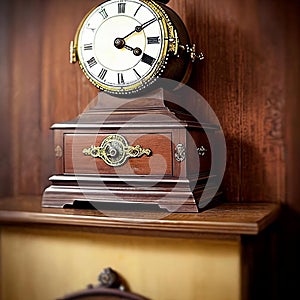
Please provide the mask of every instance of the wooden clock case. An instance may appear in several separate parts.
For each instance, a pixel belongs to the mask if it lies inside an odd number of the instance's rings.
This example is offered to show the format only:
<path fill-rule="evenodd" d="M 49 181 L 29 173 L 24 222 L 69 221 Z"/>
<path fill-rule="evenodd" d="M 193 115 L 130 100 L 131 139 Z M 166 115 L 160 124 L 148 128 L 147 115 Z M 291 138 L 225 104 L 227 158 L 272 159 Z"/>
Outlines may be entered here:
<path fill-rule="evenodd" d="M 213 186 L 206 187 L 208 178 L 216 174 L 210 174 L 211 162 L 211 151 L 208 135 L 214 136 L 218 130 L 217 126 L 199 124 L 192 116 L 174 104 L 175 93 L 169 93 L 162 89 L 158 89 L 143 96 L 136 98 L 119 98 L 100 92 L 96 103 L 75 119 L 70 121 L 53 125 L 55 145 L 56 170 L 54 175 L 49 178 L 51 185 L 45 189 L 42 199 L 42 207 L 62 207 L 76 203 L 91 203 L 100 209 L 120 209 L 128 207 L 148 210 L 157 209 L 172 212 L 198 212 L 204 201 L 210 202 L 210 198 L 214 197 L 217 187 Z M 127 140 L 129 145 L 138 145 L 143 148 L 151 150 L 151 155 L 144 155 L 134 158 L 128 158 L 121 166 L 110 166 L 102 159 L 83 154 L 84 150 L 92 146 L 98 147 L 106 137 L 121 136 Z"/>

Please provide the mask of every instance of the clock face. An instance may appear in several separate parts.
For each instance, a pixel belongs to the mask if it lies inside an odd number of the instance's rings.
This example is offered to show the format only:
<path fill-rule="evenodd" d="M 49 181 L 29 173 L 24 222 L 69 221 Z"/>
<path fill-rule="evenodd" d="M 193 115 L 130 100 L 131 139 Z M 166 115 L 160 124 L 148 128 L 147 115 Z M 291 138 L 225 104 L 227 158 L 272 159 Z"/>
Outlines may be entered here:
<path fill-rule="evenodd" d="M 138 91 L 151 84 L 163 71 L 168 58 L 168 34 L 165 16 L 161 8 L 155 3 L 151 1 L 139 0 L 109 0 L 98 6 L 90 12 L 84 20 L 79 30 L 77 42 L 77 51 L 80 65 L 86 75 L 93 84 L 104 91 L 117 94 L 126 94 Z"/>

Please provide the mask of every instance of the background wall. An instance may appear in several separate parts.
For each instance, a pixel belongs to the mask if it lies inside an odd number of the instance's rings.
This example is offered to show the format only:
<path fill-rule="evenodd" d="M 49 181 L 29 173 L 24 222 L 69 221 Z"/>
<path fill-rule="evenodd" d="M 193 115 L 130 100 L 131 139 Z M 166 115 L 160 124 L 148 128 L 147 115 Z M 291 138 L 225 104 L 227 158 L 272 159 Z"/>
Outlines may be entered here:
<path fill-rule="evenodd" d="M 206 98 L 218 116 L 226 137 L 228 152 L 227 169 L 224 180 L 224 189 L 228 201 L 247 201 L 296 202 L 295 180 L 297 151 L 300 147 L 293 134 L 298 133 L 299 123 L 297 115 L 299 92 L 298 80 L 299 76 L 299 23 L 298 18 L 299 6 L 298 1 L 277 1 L 200 0 L 174 0 L 169 3 L 183 19 L 191 33 L 191 38 L 204 53 L 205 61 L 195 64 L 192 76 L 189 84 Z M 35 0 L 14 0 L 1 2 L 0 34 L 1 38 L 0 55 L 1 59 L 0 82 L 0 134 L 1 138 L 0 161 L 0 195 L 39 194 L 48 184 L 48 178 L 54 171 L 53 141 L 49 127 L 56 122 L 62 122 L 77 116 L 96 95 L 98 91 L 88 83 L 77 65 L 69 64 L 69 44 L 81 19 L 90 8 L 99 3 L 99 0 L 53 0 L 49 1 Z"/>
<path fill-rule="evenodd" d="M 228 149 L 227 168 L 223 184 L 226 200 L 232 202 L 245 202 L 264 201 L 282 203 L 286 208 L 279 223 L 278 235 L 280 279 L 283 294 L 297 289 L 300 224 L 299 220 L 300 204 L 298 193 L 300 161 L 298 156 L 300 152 L 299 134 L 300 130 L 300 87 L 299 82 L 300 62 L 299 58 L 300 48 L 300 9 L 298 0 L 246 0 L 171 0 L 170 4 L 184 20 L 191 33 L 191 38 L 204 53 L 205 60 L 195 65 L 189 85 L 204 96 L 217 114 L 224 131 Z M 69 64 L 69 44 L 81 19 L 92 6 L 98 4 L 99 0 L 13 0 L 1 2 L 0 17 L 0 163 L 0 196 L 27 194 L 40 194 L 48 184 L 48 178 L 54 171 L 53 138 L 49 128 L 54 122 L 62 122 L 76 117 L 97 94 L 97 90 L 88 83 L 78 66 Z"/>

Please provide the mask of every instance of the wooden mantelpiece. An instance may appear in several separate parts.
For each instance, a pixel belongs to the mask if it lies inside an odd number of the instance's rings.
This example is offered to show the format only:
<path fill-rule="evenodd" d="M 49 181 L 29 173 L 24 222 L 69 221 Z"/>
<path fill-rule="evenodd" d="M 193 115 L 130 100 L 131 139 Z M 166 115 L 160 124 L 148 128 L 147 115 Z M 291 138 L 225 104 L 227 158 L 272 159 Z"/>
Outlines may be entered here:
<path fill-rule="evenodd" d="M 206 234 L 231 236 L 244 235 L 257 235 L 277 219 L 280 210 L 279 205 L 268 203 L 245 203 L 241 204 L 231 203 L 225 203 L 196 214 L 184 213 L 165 214 L 160 217 L 157 213 L 127 212 L 120 212 L 117 217 L 110 216 L 106 216 L 101 212 L 93 210 L 88 210 L 45 208 L 41 208 L 41 197 L 33 196 L 25 196 L 27 197 L 5 198 L 0 198 L 0 223 L 12 225 L 42 225 L 70 227 L 101 231 L 107 233 L 159 236 L 189 237 L 190 238 L 200 237 Z"/>
<path fill-rule="evenodd" d="M 37 282 L 41 276 L 48 278 L 56 288 L 60 286 L 63 279 L 54 279 L 52 271 L 46 276 L 49 260 L 59 267 L 58 273 L 64 272 L 66 262 L 78 270 L 86 270 L 91 267 L 86 263 L 101 264 L 105 261 L 110 264 L 124 264 L 124 272 L 135 279 L 130 267 L 133 263 L 140 270 L 145 281 L 154 280 L 154 286 L 158 286 L 161 279 L 160 264 L 149 265 L 149 261 L 162 261 L 170 267 L 167 274 L 173 274 L 172 283 L 179 282 L 185 293 L 195 289 L 205 281 L 204 288 L 199 291 L 200 295 L 214 294 L 216 288 L 226 286 L 226 292 L 233 296 L 229 299 L 241 300 L 264 299 L 274 299 L 274 276 L 276 269 L 272 263 L 275 253 L 273 224 L 279 215 L 280 205 L 272 203 L 223 203 L 198 213 L 178 213 L 159 215 L 153 212 L 120 212 L 114 216 L 106 216 L 100 211 L 41 207 L 41 196 L 22 196 L 14 198 L 0 198 L 0 223 L 4 250 L 2 258 L 6 263 L 5 283 L 10 286 L 15 280 L 15 275 L 9 278 L 9 274 L 20 274 L 20 282 L 24 281 L 23 268 L 29 257 L 38 257 L 37 261 L 33 260 L 29 264 L 39 263 L 39 270 L 33 272 Z M 165 291 L 172 293 L 173 288 L 166 288 L 162 293 L 137 283 L 140 293 L 151 296 L 155 299 L 164 299 Z M 53 294 L 55 289 L 51 288 L 46 292 L 34 281 L 39 292 L 47 293 L 49 299 L 78 289 L 78 284 L 72 288 L 61 287 L 61 291 L 57 295 Z M 177 259 L 185 264 L 183 275 L 191 278 L 194 273 L 193 285 L 181 280 L 182 268 L 173 262 Z M 205 280 L 207 273 L 214 275 L 213 285 Z M 89 259 L 78 259 L 81 252 L 84 256 L 89 251 Z M 204 299 L 228 299 L 226 293 L 222 298 L 211 296 Z M 22 245 L 23 256 L 17 255 L 20 245 Z M 25 291 L 20 288 L 22 294 L 26 293 L 31 296 L 32 291 Z M 102 254 L 100 249 L 105 249 L 110 248 Z M 222 267 L 224 261 L 228 268 Z M 143 271 L 150 268 L 151 273 Z M 191 256 L 194 262 L 189 264 Z M 223 263 L 216 265 L 217 260 Z M 227 282 L 228 273 L 231 279 Z M 40 247 L 47 250 L 41 252 Z M 174 251 L 179 255 L 174 257 Z M 15 295 L 9 299 L 16 299 Z M 123 249 L 124 242 L 127 247 Z M 132 280 L 138 282 L 139 278 Z M 109 257 L 104 257 L 107 252 Z M 176 248 L 180 243 L 180 249 Z M 172 299 L 178 299 L 175 295 Z"/>

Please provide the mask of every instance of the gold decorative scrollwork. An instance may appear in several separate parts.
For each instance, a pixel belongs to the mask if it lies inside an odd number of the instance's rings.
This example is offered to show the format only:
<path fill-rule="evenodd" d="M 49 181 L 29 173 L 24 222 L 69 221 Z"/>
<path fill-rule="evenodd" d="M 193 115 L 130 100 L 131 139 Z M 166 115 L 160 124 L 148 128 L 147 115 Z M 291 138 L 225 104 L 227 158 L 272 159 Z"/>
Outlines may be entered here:
<path fill-rule="evenodd" d="M 82 151 L 84 155 L 102 159 L 106 164 L 113 167 L 117 167 L 121 166 L 125 164 L 129 158 L 138 158 L 144 155 L 150 156 L 152 152 L 151 149 L 145 149 L 138 145 L 134 146 L 130 146 L 125 138 L 121 135 L 117 134 L 113 134 L 106 137 L 102 142 L 100 146 L 91 146 L 90 148 L 86 148 Z"/>
<path fill-rule="evenodd" d="M 169 30 L 169 51 L 172 52 L 176 56 L 178 52 L 179 42 L 179 40 L 178 35 L 176 30 L 173 26 L 169 25 L 168 24 Z"/>
<path fill-rule="evenodd" d="M 183 162 L 186 158 L 186 149 L 185 145 L 184 145 L 180 143 L 181 144 L 177 144 L 175 148 L 175 157 L 176 161 L 181 162 Z"/>

